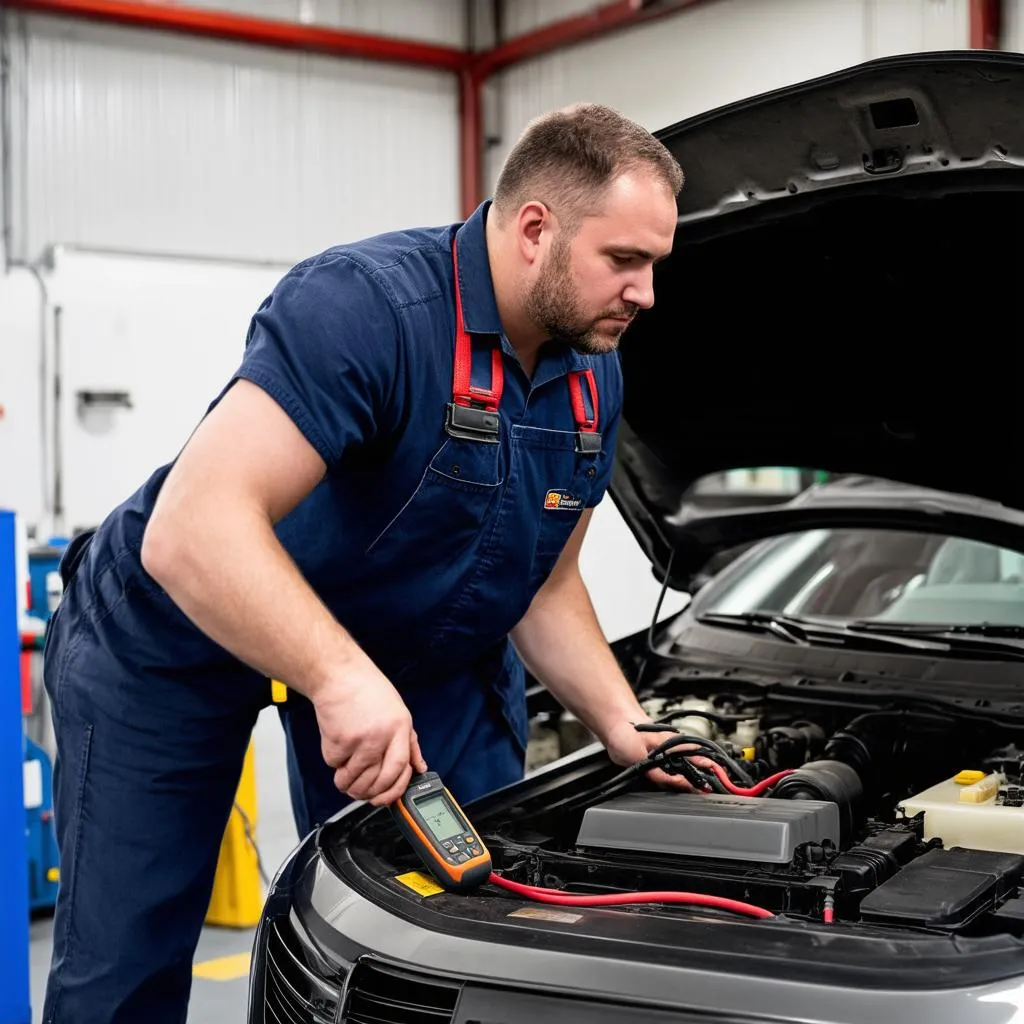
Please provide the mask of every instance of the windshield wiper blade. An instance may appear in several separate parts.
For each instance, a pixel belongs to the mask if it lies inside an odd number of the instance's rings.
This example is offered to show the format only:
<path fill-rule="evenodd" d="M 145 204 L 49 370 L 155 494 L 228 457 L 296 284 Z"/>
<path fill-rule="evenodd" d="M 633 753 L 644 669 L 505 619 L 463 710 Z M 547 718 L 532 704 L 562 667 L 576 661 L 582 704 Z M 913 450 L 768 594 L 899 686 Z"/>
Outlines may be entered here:
<path fill-rule="evenodd" d="M 857 620 L 847 624 L 851 630 L 878 633 L 899 633 L 926 636 L 945 636 L 950 634 L 976 637 L 992 637 L 1024 640 L 1024 626 L 1009 624 L 983 623 L 973 624 L 935 624 L 888 622 L 881 620 Z"/>
<path fill-rule="evenodd" d="M 777 636 L 782 639 L 795 644 L 807 644 L 806 639 L 799 638 L 782 616 L 756 612 L 735 614 L 711 612 L 696 616 L 696 621 L 702 624 Z"/>
<path fill-rule="evenodd" d="M 961 653 L 974 652 L 989 657 L 995 654 L 1009 655 L 1015 660 L 1024 660 L 1024 627 L 1013 625 L 983 624 L 958 625 L 899 623 L 888 623 L 883 621 L 859 620 L 848 624 L 849 630 L 855 633 L 876 636 L 910 636 L 937 640 Z"/>
<path fill-rule="evenodd" d="M 931 652 L 947 649 L 947 645 L 934 639 L 879 635 L 868 636 L 850 631 L 845 626 L 819 623 L 782 614 L 759 612 L 733 614 L 709 612 L 695 617 L 700 624 L 743 630 L 776 636 L 791 643 L 806 646 L 839 646 L 863 649 L 899 649 Z"/>

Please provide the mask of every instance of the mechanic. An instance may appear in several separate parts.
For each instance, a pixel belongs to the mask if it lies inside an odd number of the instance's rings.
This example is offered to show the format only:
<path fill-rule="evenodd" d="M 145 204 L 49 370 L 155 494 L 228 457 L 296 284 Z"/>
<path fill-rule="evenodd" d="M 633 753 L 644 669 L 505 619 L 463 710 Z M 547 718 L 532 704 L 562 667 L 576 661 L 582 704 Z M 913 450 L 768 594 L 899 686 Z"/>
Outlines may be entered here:
<path fill-rule="evenodd" d="M 683 173 L 668 151 L 645 130 L 607 108 L 587 104 L 549 113 L 528 126 L 507 159 L 494 193 L 464 224 L 394 232 L 328 250 L 293 267 L 253 315 L 240 365 L 179 454 L 92 532 L 76 538 L 61 563 L 65 592 L 47 638 L 45 672 L 58 743 L 55 802 L 62 868 L 44 1020 L 58 1024 L 185 1021 L 195 949 L 212 891 L 218 853 L 256 715 L 270 702 L 271 678 L 290 687 L 282 711 L 296 824 L 303 835 L 353 799 L 389 804 L 404 790 L 413 770 L 436 769 L 462 803 L 522 777 L 527 730 L 523 663 L 594 732 L 618 764 L 635 763 L 663 737 L 634 730 L 645 718 L 600 630 L 576 561 L 588 523 L 609 482 L 622 397 L 618 342 L 633 316 L 653 303 L 653 264 L 671 251 Z"/>

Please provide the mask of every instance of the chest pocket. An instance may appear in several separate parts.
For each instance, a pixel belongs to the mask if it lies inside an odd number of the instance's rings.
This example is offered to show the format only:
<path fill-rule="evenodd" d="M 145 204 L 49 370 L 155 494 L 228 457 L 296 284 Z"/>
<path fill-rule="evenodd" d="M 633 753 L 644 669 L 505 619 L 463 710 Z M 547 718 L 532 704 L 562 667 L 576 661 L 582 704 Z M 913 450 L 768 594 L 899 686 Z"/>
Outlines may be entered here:
<path fill-rule="evenodd" d="M 366 554 L 375 561 L 399 565 L 404 573 L 414 573 L 462 560 L 481 535 L 497 504 L 504 482 L 502 446 L 451 437 L 447 439 L 428 464 L 416 489 L 398 512 L 366 549 Z"/>
<path fill-rule="evenodd" d="M 590 502 L 606 455 L 596 445 L 587 451 L 579 451 L 579 437 L 578 433 L 518 426 L 513 428 L 513 464 L 522 473 L 524 498 L 532 504 L 535 536 L 531 575 L 531 589 L 540 586 L 547 578 Z"/>

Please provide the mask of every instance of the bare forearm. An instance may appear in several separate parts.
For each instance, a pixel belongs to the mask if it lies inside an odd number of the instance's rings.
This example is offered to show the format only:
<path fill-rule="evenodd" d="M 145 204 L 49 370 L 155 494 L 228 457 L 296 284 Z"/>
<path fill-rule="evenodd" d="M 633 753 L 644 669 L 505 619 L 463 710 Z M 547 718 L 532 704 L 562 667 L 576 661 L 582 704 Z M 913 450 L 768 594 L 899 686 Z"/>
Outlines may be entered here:
<path fill-rule="evenodd" d="M 279 679 L 310 697 L 327 677 L 348 662 L 366 657 L 315 595 L 276 538 L 267 516 L 257 509 L 207 498 L 163 510 L 159 506 L 147 532 L 143 550 L 144 568 L 157 580 L 188 618 L 217 643 L 266 676 Z"/>
<path fill-rule="evenodd" d="M 585 585 L 578 571 L 569 571 L 551 582 L 538 594 L 529 610 L 512 634 L 513 641 L 526 666 L 560 701 L 604 742 L 615 725 L 646 718 L 602 633 Z"/>

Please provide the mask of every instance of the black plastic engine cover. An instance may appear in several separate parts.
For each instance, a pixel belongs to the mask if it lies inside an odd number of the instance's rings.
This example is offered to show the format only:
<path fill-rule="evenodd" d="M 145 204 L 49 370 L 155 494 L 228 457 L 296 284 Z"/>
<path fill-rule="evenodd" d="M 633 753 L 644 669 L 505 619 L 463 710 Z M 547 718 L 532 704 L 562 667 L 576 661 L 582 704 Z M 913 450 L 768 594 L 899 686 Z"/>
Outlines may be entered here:
<path fill-rule="evenodd" d="M 1024 879 L 1024 856 L 954 847 L 948 850 L 934 849 L 913 861 L 863 899 L 860 905 L 861 918 L 866 922 L 956 930 L 967 925 L 979 915 L 992 909 Z"/>

